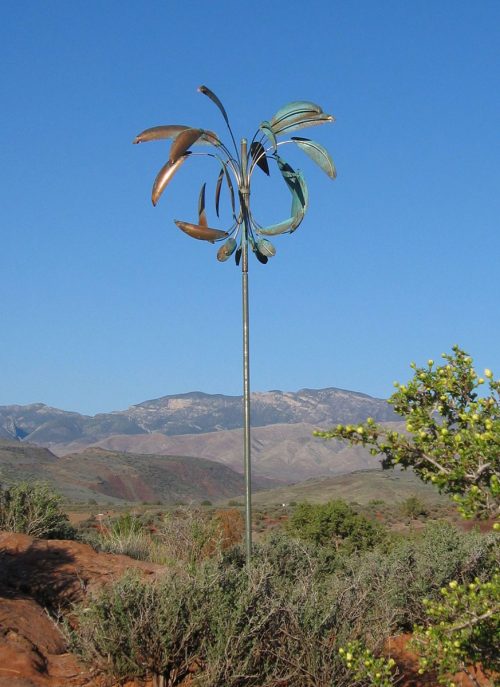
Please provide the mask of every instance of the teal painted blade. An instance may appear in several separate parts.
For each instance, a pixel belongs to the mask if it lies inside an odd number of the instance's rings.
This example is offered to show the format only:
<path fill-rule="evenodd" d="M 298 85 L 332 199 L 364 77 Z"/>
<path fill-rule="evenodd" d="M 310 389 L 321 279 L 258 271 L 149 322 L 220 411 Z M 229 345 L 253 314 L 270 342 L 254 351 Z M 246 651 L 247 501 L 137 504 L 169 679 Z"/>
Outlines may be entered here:
<path fill-rule="evenodd" d="M 294 230 L 298 225 L 296 217 L 292 217 L 288 219 L 281 222 L 258 229 L 258 233 L 267 236 L 274 236 L 278 235 Z"/>
<path fill-rule="evenodd" d="M 259 239 L 257 242 L 256 247 L 260 254 L 266 257 L 272 257 L 276 255 L 276 250 L 273 244 L 269 240 L 265 239 Z"/>
<path fill-rule="evenodd" d="M 326 174 L 332 179 L 336 179 L 336 169 L 333 161 L 327 150 L 320 144 L 309 139 L 298 137 L 292 137 L 291 140 L 317 164 L 321 167 Z"/>
<path fill-rule="evenodd" d="M 217 259 L 221 262 L 228 260 L 231 255 L 235 252 L 237 244 L 236 240 L 232 236 L 220 247 L 217 253 Z"/>
<path fill-rule="evenodd" d="M 332 115 L 324 114 L 319 114 L 312 116 L 299 116 L 285 120 L 280 124 L 273 128 L 274 133 L 277 135 L 287 134 L 293 131 L 309 127 L 316 126 L 334 121 L 334 117 Z"/>
<path fill-rule="evenodd" d="M 295 188 L 292 194 L 291 216 L 298 216 L 301 211 L 302 213 L 302 219 L 307 210 L 309 201 L 308 190 L 304 177 L 300 171 L 297 171 L 297 178 L 300 189 L 300 192 Z M 299 226 L 297 225 L 294 230 Z"/>
<path fill-rule="evenodd" d="M 274 132 L 269 122 L 264 121 L 259 125 L 259 130 L 263 132 L 266 136 L 272 145 L 275 153 L 277 149 L 277 140 Z"/>
<path fill-rule="evenodd" d="M 263 263 L 261 264 L 266 264 L 268 261 L 268 257 L 259 251 L 258 244 L 257 244 L 254 239 L 250 234 L 249 238 L 249 242 L 254 253 L 259 262 Z"/>
<path fill-rule="evenodd" d="M 292 200 L 291 217 L 279 223 L 265 227 L 256 229 L 259 234 L 272 236 L 295 231 L 303 220 L 308 204 L 308 190 L 301 172 L 296 171 L 284 160 L 279 156 L 275 156 L 280 171 L 284 180 L 292 195 Z"/>
<path fill-rule="evenodd" d="M 305 115 L 309 116 L 323 113 L 322 107 L 310 101 L 294 101 L 287 104 L 278 110 L 275 115 L 271 118 L 270 123 L 272 127 L 289 118 L 299 115 Z"/>

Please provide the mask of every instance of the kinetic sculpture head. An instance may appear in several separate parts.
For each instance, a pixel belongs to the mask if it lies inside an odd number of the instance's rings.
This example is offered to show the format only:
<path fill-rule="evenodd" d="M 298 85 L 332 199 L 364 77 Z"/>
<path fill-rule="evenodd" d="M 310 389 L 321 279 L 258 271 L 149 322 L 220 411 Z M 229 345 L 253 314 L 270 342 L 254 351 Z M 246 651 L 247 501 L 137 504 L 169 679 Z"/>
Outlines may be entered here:
<path fill-rule="evenodd" d="M 198 90 L 214 102 L 222 114 L 230 134 L 235 151 L 234 157 L 215 132 L 182 125 L 164 125 L 147 129 L 138 135 L 133 142 L 140 143 L 155 140 L 168 139 L 172 141 L 168 160 L 158 173 L 152 188 L 152 201 L 155 205 L 174 175 L 192 154 L 191 147 L 202 144 L 212 146 L 216 151 L 204 154 L 217 160 L 220 166 L 215 188 L 215 208 L 218 218 L 221 189 L 224 182 L 227 186 L 231 204 L 233 223 L 227 231 L 208 227 L 205 206 L 206 183 L 202 184 L 198 205 L 198 223 L 175 221 L 176 225 L 191 237 L 213 243 L 222 242 L 217 254 L 218 261 L 224 262 L 234 253 L 237 266 L 243 253 L 245 259 L 247 241 L 260 263 L 266 263 L 275 253 L 275 247 L 267 237 L 293 232 L 300 226 L 308 207 L 308 190 L 302 173 L 293 169 L 277 152 L 285 144 L 296 145 L 321 167 L 330 178 L 335 179 L 336 173 L 334 163 L 325 148 L 318 143 L 309 139 L 296 136 L 283 140 L 278 140 L 293 131 L 334 121 L 333 116 L 324 113 L 321 107 L 311 102 L 301 101 L 292 102 L 283 107 L 268 121 L 262 122 L 251 140 L 248 158 L 246 141 L 242 140 L 241 153 L 238 149 L 225 108 L 217 96 L 205 86 L 200 86 Z M 249 202 L 251 180 L 256 167 L 269 176 L 269 161 L 275 162 L 292 197 L 290 217 L 279 223 L 269 226 L 261 226 L 252 214 Z M 235 184 L 238 192 L 238 202 L 234 188 Z"/>

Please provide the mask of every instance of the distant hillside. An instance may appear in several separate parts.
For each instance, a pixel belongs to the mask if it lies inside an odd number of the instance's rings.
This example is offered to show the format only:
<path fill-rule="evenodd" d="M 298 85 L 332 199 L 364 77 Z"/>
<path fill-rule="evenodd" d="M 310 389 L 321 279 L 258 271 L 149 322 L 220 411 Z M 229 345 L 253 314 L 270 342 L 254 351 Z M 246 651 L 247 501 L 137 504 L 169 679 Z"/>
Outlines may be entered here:
<path fill-rule="evenodd" d="M 93 498 L 99 502 L 120 500 L 129 501 L 160 501 L 167 504 L 183 501 L 218 500 L 244 494 L 244 481 L 242 476 L 223 464 L 204 459 L 189 457 L 149 455 L 137 455 L 101 449 L 88 449 L 84 452 L 58 458 L 46 449 L 22 443 L 0 441 L 0 483 L 9 483 L 24 480 L 45 480 L 71 501 L 86 501 Z M 276 486 L 277 481 L 255 478 L 254 489 L 260 489 Z"/>
<path fill-rule="evenodd" d="M 373 500 L 382 500 L 389 504 L 394 504 L 402 502 L 410 496 L 415 495 L 424 502 L 430 505 L 452 503 L 449 498 L 439 493 L 434 486 L 424 483 L 410 470 L 384 470 L 378 469 L 319 479 L 311 479 L 297 484 L 289 485 L 254 494 L 253 501 L 256 506 L 267 506 L 285 503 L 307 501 L 311 503 L 324 503 L 333 499 L 339 499 L 364 505 Z"/>
<path fill-rule="evenodd" d="M 88 416 L 52 408 L 42 404 L 0 406 L 0 436 L 14 438 L 47 446 L 67 445 L 76 442 L 80 445 L 89 445 L 115 435 L 145 435 L 156 432 L 168 435 L 196 434 L 235 429 L 242 427 L 242 396 L 211 395 L 198 392 L 168 396 L 138 404 L 126 410 Z M 340 422 L 360 422 L 370 416 L 379 421 L 395 420 L 396 416 L 386 401 L 359 393 L 332 388 L 318 390 L 304 389 L 297 392 L 272 391 L 252 393 L 252 427 L 260 427 L 278 424 L 290 424 L 305 423 L 317 426 L 323 426 Z"/>
<path fill-rule="evenodd" d="M 251 434 L 253 474 L 290 483 L 321 476 L 337 475 L 365 469 L 373 469 L 379 466 L 379 461 L 370 455 L 368 450 L 361 447 L 353 447 L 338 441 L 327 441 L 313 436 L 314 425 L 303 423 L 288 425 L 280 424 L 253 428 Z M 191 455 L 219 461 L 239 472 L 243 471 L 242 447 L 243 443 L 242 429 L 170 437 L 160 433 L 136 436 L 125 435 L 110 437 L 98 443 L 100 447 L 119 451 L 175 455 Z M 58 448 L 67 451 L 71 446 Z"/>

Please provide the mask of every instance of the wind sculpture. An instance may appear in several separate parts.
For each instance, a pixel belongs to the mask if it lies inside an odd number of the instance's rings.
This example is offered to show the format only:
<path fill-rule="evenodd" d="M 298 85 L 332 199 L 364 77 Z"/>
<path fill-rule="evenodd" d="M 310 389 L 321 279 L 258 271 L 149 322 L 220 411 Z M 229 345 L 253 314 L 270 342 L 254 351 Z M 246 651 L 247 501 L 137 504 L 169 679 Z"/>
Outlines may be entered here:
<path fill-rule="evenodd" d="M 158 140 L 172 140 L 168 160 L 155 177 L 152 190 L 152 203 L 156 205 L 164 191 L 182 165 L 191 157 L 205 155 L 217 161 L 220 167 L 215 186 L 215 213 L 219 217 L 220 197 L 223 184 L 227 186 L 231 207 L 233 222 L 227 230 L 209 227 L 205 208 L 206 182 L 202 186 L 198 198 L 198 223 L 175 220 L 175 224 L 191 238 L 221 244 L 217 252 L 217 260 L 225 262 L 234 254 L 236 265 L 242 265 L 243 352 L 243 402 L 245 493 L 245 538 L 247 563 L 250 563 L 252 543 L 251 528 L 250 395 L 249 370 L 248 245 L 260 263 L 266 264 L 277 252 L 269 238 L 296 231 L 303 219 L 308 208 L 308 189 L 301 171 L 293 169 L 278 153 L 283 145 L 293 144 L 309 156 L 333 180 L 336 176 L 335 165 L 326 149 L 320 144 L 307 138 L 292 136 L 288 139 L 278 140 L 294 131 L 334 121 L 334 116 L 324 113 L 320 105 L 307 101 L 294 101 L 281 108 L 270 120 L 262 122 L 255 133 L 248 148 L 247 140 L 243 138 L 238 148 L 225 108 L 215 93 L 204 85 L 197 90 L 212 100 L 220 111 L 228 129 L 234 149 L 234 156 L 216 133 L 205 129 L 181 125 L 163 125 L 146 129 L 135 138 L 133 144 Z M 290 217 L 276 224 L 263 227 L 253 215 L 250 204 L 251 179 L 257 167 L 269 177 L 269 161 L 275 163 L 292 197 Z M 193 153 L 190 149 L 196 145 L 210 145 L 216 152 Z"/>

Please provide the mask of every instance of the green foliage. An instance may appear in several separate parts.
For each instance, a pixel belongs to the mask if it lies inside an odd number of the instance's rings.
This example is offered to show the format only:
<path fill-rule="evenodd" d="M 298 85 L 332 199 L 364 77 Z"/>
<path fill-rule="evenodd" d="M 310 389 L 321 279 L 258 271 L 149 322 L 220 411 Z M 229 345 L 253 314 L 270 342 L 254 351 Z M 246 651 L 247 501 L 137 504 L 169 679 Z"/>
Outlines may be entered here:
<path fill-rule="evenodd" d="M 160 563 L 158 547 L 146 527 L 142 518 L 130 513 L 124 513 L 116 518 L 101 520 L 99 531 L 93 531 L 82 538 L 98 550 L 110 553 L 126 555 L 138 560 L 147 560 Z"/>
<path fill-rule="evenodd" d="M 441 598 L 436 601 L 424 599 L 428 620 L 426 626 L 417 626 L 413 642 L 420 655 L 421 674 L 431 669 L 436 671 L 440 682 L 449 685 L 453 685 L 450 676 L 460 671 L 469 672 L 469 666 L 480 663 L 483 671 L 493 682 L 495 675 L 500 674 L 500 655 L 498 651 L 500 644 L 500 576 L 497 572 L 487 581 L 482 581 L 478 578 L 468 584 L 459 584 L 455 579 L 441 589 Z"/>
<path fill-rule="evenodd" d="M 426 618 L 422 598 L 439 599 L 439 588 L 456 578 L 468 584 L 493 566 L 492 537 L 460 532 L 448 524 L 435 524 L 422 535 L 394 543 L 390 549 L 377 547 L 368 551 L 348 553 L 276 532 L 264 544 L 256 545 L 251 570 L 247 571 L 244 551 L 238 547 L 197 560 L 196 565 L 169 566 L 162 577 L 152 581 L 129 576 L 90 597 L 76 612 L 78 632 L 73 632 L 73 647 L 90 663 L 118 678 L 163 676 L 168 684 L 177 685 L 196 664 L 196 683 L 205 687 L 236 687 L 286 684 L 290 687 L 334 684 L 338 687 L 350 687 L 354 682 L 338 649 L 358 641 L 375 657 L 381 651 L 385 638 Z M 374 667 L 384 665 L 374 658 Z"/>
<path fill-rule="evenodd" d="M 485 381 L 474 371 L 471 358 L 456 345 L 451 355 L 443 354 L 446 363 L 437 367 L 431 359 L 425 367 L 416 367 L 413 363 L 414 375 L 407 385 L 396 384 L 397 390 L 389 400 L 395 411 L 407 421 L 405 434 L 389 429 L 370 420 L 358 426 L 340 425 L 326 432 L 317 432 L 316 435 L 327 438 L 346 439 L 351 443 L 370 447 L 372 454 L 383 456 L 384 467 L 391 467 L 398 464 L 406 468 L 411 466 L 421 478 L 436 485 L 441 491 L 452 494 L 461 513 L 465 516 L 500 517 L 500 382 L 494 380 L 490 370 L 484 370 L 490 390 L 481 397 L 478 392 Z"/>
<path fill-rule="evenodd" d="M 395 661 L 391 658 L 387 659 L 381 656 L 377 657 L 368 649 L 359 642 L 349 642 L 345 648 L 343 646 L 338 650 L 342 660 L 351 673 L 358 684 L 369 684 L 375 687 L 390 687 L 394 684 L 395 670 Z"/>
<path fill-rule="evenodd" d="M 372 454 L 383 456 L 383 465 L 390 468 L 398 464 L 405 468 L 412 467 L 421 478 L 434 484 L 442 491 L 452 494 L 460 512 L 465 517 L 494 517 L 493 530 L 500 530 L 500 382 L 494 380 L 490 369 L 484 373 L 489 383 L 489 392 L 481 397 L 477 391 L 485 382 L 472 368 L 472 359 L 456 345 L 451 355 L 442 354 L 446 364 L 436 367 L 431 359 L 425 368 L 412 367 L 415 371 L 413 379 L 406 385 L 395 384 L 397 390 L 389 400 L 397 413 L 406 419 L 406 435 L 376 424 L 370 419 L 359 427 L 340 425 L 328 432 L 316 433 L 327 438 L 347 439 L 350 443 L 369 446 Z M 416 642 L 422 654 L 421 673 L 430 668 L 436 669 L 441 682 L 452 684 L 450 676 L 459 670 L 471 671 L 476 663 L 492 674 L 500 671 L 497 651 L 500 640 L 499 600 L 500 590 L 497 559 L 496 566 L 482 571 L 487 577 L 468 582 L 458 577 L 442 588 L 440 600 L 431 599 L 426 602 L 427 623 L 415 627 Z"/>
<path fill-rule="evenodd" d="M 69 539 L 74 537 L 75 533 L 69 522 L 68 517 L 62 510 L 62 498 L 51 490 L 49 486 L 40 482 L 24 482 L 8 487 L 0 487 L 0 529 L 27 534 L 40 538 L 54 538 Z"/>
<path fill-rule="evenodd" d="M 409 496 L 401 505 L 401 509 L 403 514 L 411 518 L 416 518 L 427 515 L 428 510 L 424 503 L 416 496 Z"/>
<path fill-rule="evenodd" d="M 162 580 L 154 583 L 144 581 L 135 574 L 129 574 L 116 583 L 105 588 L 95 597 L 90 599 L 78 614 L 78 632 L 69 630 L 72 648 L 82 655 L 84 660 L 117 678 L 173 674 L 180 678 L 187 674 L 190 661 L 194 659 L 200 640 L 199 633 L 204 627 L 203 619 L 197 613 L 196 609 L 203 609 L 203 600 L 199 594 L 208 591 L 201 585 L 192 585 L 188 576 L 168 575 Z"/>
<path fill-rule="evenodd" d="M 288 523 L 288 529 L 290 533 L 303 539 L 324 546 L 332 546 L 336 549 L 342 548 L 349 551 L 362 550 L 371 548 L 381 541 L 384 535 L 382 528 L 360 515 L 350 506 L 342 500 L 336 500 L 323 504 L 300 503 L 295 507 Z"/>

